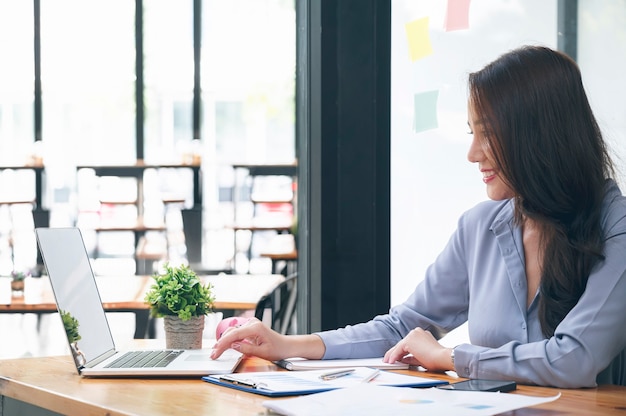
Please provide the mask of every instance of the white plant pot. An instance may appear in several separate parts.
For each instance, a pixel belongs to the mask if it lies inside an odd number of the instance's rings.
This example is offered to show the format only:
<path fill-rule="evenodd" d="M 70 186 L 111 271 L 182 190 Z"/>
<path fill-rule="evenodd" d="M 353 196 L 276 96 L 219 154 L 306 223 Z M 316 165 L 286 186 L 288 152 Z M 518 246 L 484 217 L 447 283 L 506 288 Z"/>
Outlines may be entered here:
<path fill-rule="evenodd" d="M 171 349 L 201 349 L 205 319 L 205 315 L 201 316 L 197 316 L 185 321 L 182 320 L 176 316 L 164 316 L 164 324 L 166 343 L 166 348 Z"/>

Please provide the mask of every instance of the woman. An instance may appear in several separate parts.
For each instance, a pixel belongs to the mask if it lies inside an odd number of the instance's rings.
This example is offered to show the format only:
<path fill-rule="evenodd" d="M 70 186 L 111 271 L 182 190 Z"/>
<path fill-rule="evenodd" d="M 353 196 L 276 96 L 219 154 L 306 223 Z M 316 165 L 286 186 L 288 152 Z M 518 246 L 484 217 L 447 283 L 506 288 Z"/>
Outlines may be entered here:
<path fill-rule="evenodd" d="M 454 370 L 462 377 L 516 380 L 520 383 L 570 388 L 595 386 L 597 382 L 625 384 L 626 312 L 626 201 L 612 178 L 613 167 L 605 144 L 588 102 L 577 65 L 565 55 L 547 48 L 531 46 L 511 51 L 469 77 L 468 113 L 472 139 L 467 158 L 481 170 L 489 199 L 461 215 L 456 232 L 407 301 L 366 323 L 309 335 L 284 336 L 271 331 L 258 321 L 230 330 L 215 345 L 214 358 L 230 347 L 271 360 L 295 356 L 313 359 L 354 358 L 383 356 L 386 363 L 401 360 L 435 371 Z M 448 349 L 436 340 L 467 321 L 471 343 Z"/>

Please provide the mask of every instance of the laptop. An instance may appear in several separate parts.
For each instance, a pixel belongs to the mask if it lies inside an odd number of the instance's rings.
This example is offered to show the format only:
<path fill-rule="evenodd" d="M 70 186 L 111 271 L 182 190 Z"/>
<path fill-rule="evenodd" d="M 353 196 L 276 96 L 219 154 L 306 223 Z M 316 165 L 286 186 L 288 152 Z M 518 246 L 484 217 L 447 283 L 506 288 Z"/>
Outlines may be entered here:
<path fill-rule="evenodd" d="M 96 281 L 80 230 L 76 228 L 35 228 L 36 238 L 50 281 L 59 313 L 64 321 L 77 324 L 74 330 L 65 330 L 70 348 L 78 373 L 83 376 L 96 377 L 197 376 L 234 372 L 242 358 L 242 354 L 232 349 L 228 350 L 217 360 L 210 359 L 210 349 L 188 350 L 148 350 L 122 351 L 116 349 L 97 286 Z M 140 364 L 119 358 L 150 354 L 152 358 L 140 360 Z M 76 332 L 80 337 L 77 341 Z"/>

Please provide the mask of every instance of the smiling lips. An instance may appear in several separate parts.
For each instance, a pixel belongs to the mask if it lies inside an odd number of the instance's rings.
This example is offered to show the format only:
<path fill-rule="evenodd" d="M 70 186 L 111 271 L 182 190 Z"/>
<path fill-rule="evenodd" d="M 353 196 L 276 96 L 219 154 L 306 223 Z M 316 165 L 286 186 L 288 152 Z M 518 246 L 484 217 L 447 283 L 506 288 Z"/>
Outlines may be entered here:
<path fill-rule="evenodd" d="M 496 175 L 496 172 L 492 170 L 481 170 L 481 171 L 483 175 L 483 182 L 487 184 L 488 183 L 494 179 L 495 179 Z"/>

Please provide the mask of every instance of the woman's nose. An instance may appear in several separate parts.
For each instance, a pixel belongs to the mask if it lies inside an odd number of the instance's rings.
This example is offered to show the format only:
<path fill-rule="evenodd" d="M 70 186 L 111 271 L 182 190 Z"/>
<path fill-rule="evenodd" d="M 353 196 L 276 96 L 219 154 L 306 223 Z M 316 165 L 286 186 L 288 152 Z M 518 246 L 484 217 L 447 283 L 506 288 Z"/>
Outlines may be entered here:
<path fill-rule="evenodd" d="M 477 163 L 481 161 L 484 157 L 484 153 L 481 145 L 476 138 L 476 136 L 472 136 L 472 140 L 468 151 L 467 158 L 471 163 Z"/>

